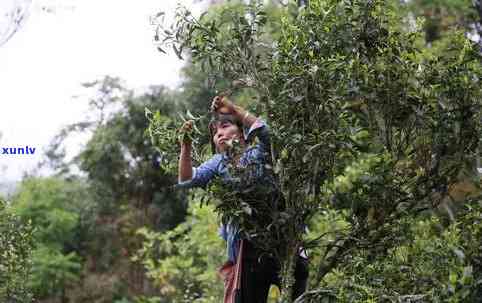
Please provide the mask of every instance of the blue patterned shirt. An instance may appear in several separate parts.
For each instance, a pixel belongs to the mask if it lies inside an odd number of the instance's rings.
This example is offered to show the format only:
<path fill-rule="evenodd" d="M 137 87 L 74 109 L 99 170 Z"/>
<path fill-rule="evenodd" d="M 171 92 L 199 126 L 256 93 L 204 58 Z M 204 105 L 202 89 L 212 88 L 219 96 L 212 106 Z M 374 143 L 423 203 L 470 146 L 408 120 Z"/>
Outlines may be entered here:
<path fill-rule="evenodd" d="M 254 164 L 263 167 L 270 162 L 270 140 L 268 127 L 262 120 L 258 119 L 252 125 L 249 129 L 244 129 L 244 136 L 247 144 L 251 143 L 256 136 L 259 140 L 255 145 L 248 147 L 240 157 L 239 164 L 242 168 Z M 228 160 L 226 153 L 218 153 L 198 167 L 193 168 L 193 175 L 191 180 L 183 181 L 178 183 L 178 187 L 186 188 L 199 187 L 205 188 L 210 181 L 215 177 L 219 177 L 226 181 L 230 181 L 230 177 L 227 166 Z M 220 235 L 227 243 L 227 247 L 228 259 L 235 262 L 238 251 L 240 236 L 239 230 L 231 224 L 222 225 L 220 229 Z M 260 174 L 264 174 L 265 169 L 256 170 Z"/>

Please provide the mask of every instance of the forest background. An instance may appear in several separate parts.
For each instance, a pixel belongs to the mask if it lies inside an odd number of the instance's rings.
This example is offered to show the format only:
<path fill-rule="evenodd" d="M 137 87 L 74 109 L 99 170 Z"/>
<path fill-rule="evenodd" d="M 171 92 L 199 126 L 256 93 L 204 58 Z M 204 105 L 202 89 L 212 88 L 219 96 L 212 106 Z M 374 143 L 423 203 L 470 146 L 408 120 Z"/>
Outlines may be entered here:
<path fill-rule="evenodd" d="M 181 88 L 152 87 L 146 93 L 136 94 L 113 75 L 84 84 L 85 89 L 93 92 L 89 105 L 98 118 L 70 124 L 54 138 L 45 164 L 57 172 L 49 177 L 27 176 L 0 210 L 1 253 L 0 299 L 6 302 L 97 302 L 220 302 L 223 286 L 215 271 L 225 260 L 224 244 L 217 234 L 220 215 L 244 220 L 252 211 L 244 204 L 225 207 L 222 193 L 196 191 L 191 194 L 171 188 L 176 181 L 177 129 L 183 118 L 194 118 L 200 131 L 195 137 L 197 162 L 209 157 L 205 120 L 211 99 L 220 92 L 230 93 L 233 99 L 268 121 L 273 131 L 273 165 L 288 203 L 288 210 L 273 217 L 273 229 L 290 235 L 293 248 L 302 245 L 310 249 L 310 287 L 302 302 L 476 302 L 482 295 L 480 175 L 481 107 L 482 103 L 480 42 L 469 42 L 482 34 L 482 4 L 465 0 L 437 1 L 318 1 L 214 2 L 199 19 L 181 8 L 173 25 L 162 23 L 163 13 L 152 12 L 160 26 L 154 34 L 161 54 L 171 50 L 186 60 Z M 92 132 L 90 140 L 72 161 L 66 161 L 62 147 L 66 139 L 77 132 Z M 284 288 L 270 292 L 270 302 L 289 298 L 292 249 L 284 251 Z M 309 233 L 304 233 L 304 223 L 308 224 Z"/>

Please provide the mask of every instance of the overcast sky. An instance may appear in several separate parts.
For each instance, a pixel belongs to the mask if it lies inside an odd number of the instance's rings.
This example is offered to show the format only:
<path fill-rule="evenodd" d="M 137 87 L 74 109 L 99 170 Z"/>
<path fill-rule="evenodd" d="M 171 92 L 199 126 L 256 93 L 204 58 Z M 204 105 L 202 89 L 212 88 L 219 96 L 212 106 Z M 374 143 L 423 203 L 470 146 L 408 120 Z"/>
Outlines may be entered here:
<path fill-rule="evenodd" d="M 0 147 L 36 147 L 35 155 L 23 155 L 15 156 L 0 154 L 0 173 L 3 167 L 2 180 L 19 180 L 24 170 L 31 169 L 42 157 L 42 153 L 50 140 L 63 125 L 80 120 L 86 114 L 86 101 L 74 100 L 72 96 L 82 94 L 80 83 L 97 79 L 105 75 L 118 76 L 126 81 L 128 88 L 140 88 L 155 84 L 162 84 L 174 87 L 179 83 L 179 70 L 182 64 L 173 54 L 163 55 L 156 50 L 152 42 L 153 33 L 149 23 L 149 16 L 159 11 L 173 12 L 178 2 L 189 5 L 192 0 L 56 0 L 33 0 L 28 18 L 21 29 L 5 44 L 0 47 L 0 131 L 3 135 L 0 139 Z M 2 9 L 0 4 L 0 15 L 5 13 Z M 46 6 L 50 9 L 41 9 Z"/>

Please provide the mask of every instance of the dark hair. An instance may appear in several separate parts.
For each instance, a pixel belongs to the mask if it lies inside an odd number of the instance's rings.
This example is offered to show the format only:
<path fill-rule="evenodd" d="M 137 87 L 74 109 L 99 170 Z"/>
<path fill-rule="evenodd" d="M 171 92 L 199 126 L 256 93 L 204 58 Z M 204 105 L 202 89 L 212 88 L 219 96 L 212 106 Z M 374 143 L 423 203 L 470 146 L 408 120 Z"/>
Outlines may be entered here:
<path fill-rule="evenodd" d="M 237 126 L 242 130 L 242 124 L 235 116 L 230 114 L 226 114 L 214 113 L 212 118 L 210 122 L 209 123 L 208 128 L 210 136 L 211 149 L 213 154 L 217 153 L 216 152 L 216 147 L 213 139 L 215 134 L 217 125 L 220 123 L 224 122 L 228 122 Z"/>

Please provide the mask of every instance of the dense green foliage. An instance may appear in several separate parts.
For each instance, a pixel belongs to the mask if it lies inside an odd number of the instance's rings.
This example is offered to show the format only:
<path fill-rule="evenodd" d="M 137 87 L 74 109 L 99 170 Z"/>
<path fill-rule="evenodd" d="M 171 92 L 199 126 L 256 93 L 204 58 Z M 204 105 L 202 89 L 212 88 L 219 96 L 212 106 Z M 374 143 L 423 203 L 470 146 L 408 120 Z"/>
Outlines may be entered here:
<path fill-rule="evenodd" d="M 15 198 L 14 210 L 16 214 L 26 222 L 31 222 L 35 229 L 34 237 L 36 245 L 32 253 L 32 275 L 29 281 L 33 291 L 37 298 L 64 296 L 66 286 L 78 282 L 81 265 L 78 251 L 87 239 L 82 234 L 81 225 L 86 223 L 90 213 L 88 201 L 84 200 L 86 193 L 86 188 L 81 184 L 53 178 L 37 179 L 32 178 L 24 180 Z"/>
<path fill-rule="evenodd" d="M 32 227 L 30 222 L 24 222 L 17 216 L 12 213 L 11 208 L 4 200 L 0 199 L 0 302 L 25 303 L 32 301 L 32 294 L 28 284 L 30 278 L 31 260 L 32 248 L 34 243 L 32 237 Z"/>
<path fill-rule="evenodd" d="M 195 19 L 188 11 L 180 11 L 174 27 L 164 32 L 163 43 L 171 47 L 181 56 L 182 50 L 189 49 L 193 61 L 208 66 L 211 72 L 234 82 L 238 81 L 257 92 L 257 103 L 269 121 L 275 139 L 273 152 L 274 172 L 278 175 L 287 206 L 286 210 L 271 217 L 270 227 L 287 236 L 288 241 L 279 254 L 283 261 L 283 277 L 282 302 L 289 300 L 292 282 L 293 259 L 298 247 L 309 244 L 303 235 L 305 222 L 320 213 L 333 210 L 345 225 L 344 229 L 327 230 L 319 238 L 321 254 L 312 276 L 315 287 L 324 287 L 328 275 L 335 270 L 347 271 L 351 268 L 354 255 L 369 261 L 409 242 L 414 232 L 410 228 L 414 223 L 442 205 L 450 194 L 448 188 L 460 180 L 473 175 L 473 165 L 482 130 L 480 123 L 482 91 L 480 85 L 481 67 L 479 50 L 461 33 L 454 32 L 441 44 L 436 52 L 425 49 L 420 29 L 412 26 L 403 17 L 394 14 L 397 8 L 383 1 L 312 1 L 293 18 L 288 12 L 281 19 L 281 33 L 276 42 L 269 46 L 263 30 L 267 18 L 262 6 L 255 1 L 236 10 L 226 9 L 214 13 L 216 17 Z M 266 228 L 266 221 L 256 226 L 241 226 L 252 234 L 261 234 Z M 235 203 L 241 209 L 230 213 L 243 215 L 247 218 L 237 222 L 250 222 L 251 212 L 242 210 L 245 203 Z M 395 296 L 394 289 L 389 288 L 375 297 L 379 300 Z M 352 300 L 359 295 L 357 288 L 347 297 L 336 293 L 339 299 Z M 232 189 L 217 196 L 221 201 L 233 197 Z M 418 295 L 414 289 L 408 288 L 398 295 Z M 244 200 L 241 186 L 234 194 L 237 200 Z M 268 246 L 276 247 L 276 243 L 265 242 Z"/>
<path fill-rule="evenodd" d="M 206 206 L 201 208 L 198 203 L 192 203 L 187 220 L 172 230 L 164 233 L 156 233 L 143 228 L 137 232 L 145 238 L 144 246 L 133 260 L 140 260 L 145 267 L 149 276 L 160 290 L 160 302 L 217 302 L 222 301 L 223 290 L 221 280 L 217 275 L 216 269 L 225 261 L 224 243 L 219 237 L 217 219 L 212 207 Z"/>
<path fill-rule="evenodd" d="M 32 292 L 38 302 L 153 303 L 184 302 L 220 302 L 223 284 L 216 271 L 226 259 L 224 243 L 217 234 L 220 220 L 237 220 L 248 234 L 255 234 L 266 247 L 275 247 L 283 262 L 283 290 L 271 292 L 270 302 L 289 302 L 293 256 L 300 245 L 308 248 L 310 259 L 310 285 L 307 293 L 296 302 L 476 302 L 482 296 L 481 217 L 480 181 L 473 171 L 482 132 L 481 56 L 476 45 L 466 39 L 465 34 L 480 31 L 480 1 L 452 0 L 448 1 L 315 0 L 309 1 L 240 1 L 229 1 L 211 6 L 200 18 L 180 8 L 173 25 L 160 25 L 154 36 L 163 51 L 172 50 L 187 61 L 179 90 L 155 87 L 133 92 L 118 78 L 109 76 L 84 84 L 90 107 L 89 116 L 66 127 L 53 141 L 46 163 L 58 171 L 57 176 L 24 178 L 10 204 L 0 204 L 0 301 L 28 302 Z M 273 169 L 288 207 L 269 212 L 262 225 L 255 224 L 252 191 L 247 194 L 235 187 L 227 190 L 214 181 L 207 191 L 197 191 L 191 196 L 171 188 L 176 183 L 179 127 L 183 119 L 196 119 L 197 130 L 193 135 L 196 164 L 211 156 L 206 129 L 211 98 L 221 92 L 269 122 L 273 140 Z M 62 145 L 76 133 L 90 138 L 71 162 L 66 160 Z M 231 174 L 249 183 L 249 172 L 232 167 Z M 273 234 L 287 235 L 281 246 Z"/>

